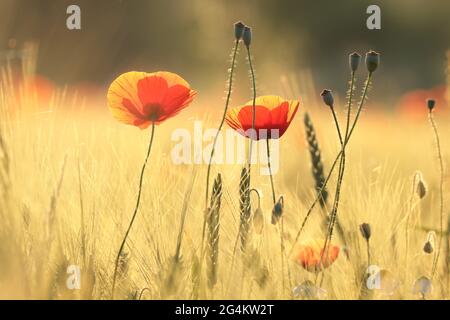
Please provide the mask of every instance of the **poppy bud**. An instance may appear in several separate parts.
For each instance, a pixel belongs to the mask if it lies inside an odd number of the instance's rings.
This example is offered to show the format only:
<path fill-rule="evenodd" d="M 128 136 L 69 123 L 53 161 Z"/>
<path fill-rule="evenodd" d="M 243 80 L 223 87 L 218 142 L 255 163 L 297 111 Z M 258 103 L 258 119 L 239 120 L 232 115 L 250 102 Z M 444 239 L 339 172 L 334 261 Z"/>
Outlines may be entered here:
<path fill-rule="evenodd" d="M 234 24 L 235 37 L 238 41 L 242 38 L 245 26 L 245 24 L 240 21 L 239 21 Z"/>
<path fill-rule="evenodd" d="M 426 196 L 427 192 L 427 188 L 425 183 L 423 179 L 421 178 L 418 182 L 416 188 L 416 193 L 419 198 L 422 199 Z"/>
<path fill-rule="evenodd" d="M 283 197 L 280 197 L 279 199 L 274 206 L 273 210 L 272 211 L 272 224 L 276 224 L 281 217 L 283 212 L 284 206 L 284 202 Z"/>
<path fill-rule="evenodd" d="M 253 214 L 252 223 L 253 221 L 253 227 L 256 233 L 257 234 L 261 234 L 263 229 L 264 223 L 264 218 L 262 210 L 260 207 L 258 207 Z"/>
<path fill-rule="evenodd" d="M 334 100 L 333 95 L 331 90 L 325 89 L 324 89 L 321 94 L 323 100 L 326 105 L 332 108 L 333 108 L 334 102 Z"/>
<path fill-rule="evenodd" d="M 249 47 L 251 43 L 252 34 L 251 29 L 250 27 L 246 26 L 245 25 L 242 37 L 243 41 L 245 45 L 245 46 Z"/>
<path fill-rule="evenodd" d="M 424 276 L 422 276 L 415 281 L 413 288 L 413 293 L 417 293 L 416 294 L 420 293 L 422 296 L 424 298 L 426 294 L 430 293 L 432 290 L 432 283 L 430 279 Z"/>
<path fill-rule="evenodd" d="M 425 246 L 424 244 L 423 250 L 425 253 L 430 254 L 433 252 L 433 245 L 430 240 L 426 241 Z"/>
<path fill-rule="evenodd" d="M 358 68 L 361 59 L 361 55 L 360 55 L 356 52 L 355 52 L 349 55 L 349 65 L 352 72 L 355 72 Z"/>
<path fill-rule="evenodd" d="M 367 69 L 370 73 L 374 72 L 377 68 L 379 64 L 380 60 L 380 56 L 377 52 L 373 51 L 368 51 L 370 52 L 366 53 L 366 58 L 365 60 Z"/>
<path fill-rule="evenodd" d="M 428 99 L 427 101 L 427 105 L 430 112 L 434 109 L 435 105 L 435 100 L 433 99 Z"/>
<path fill-rule="evenodd" d="M 362 223 L 360 226 L 360 231 L 363 237 L 367 242 L 370 239 L 371 235 L 371 228 L 369 224 L 367 223 Z"/>

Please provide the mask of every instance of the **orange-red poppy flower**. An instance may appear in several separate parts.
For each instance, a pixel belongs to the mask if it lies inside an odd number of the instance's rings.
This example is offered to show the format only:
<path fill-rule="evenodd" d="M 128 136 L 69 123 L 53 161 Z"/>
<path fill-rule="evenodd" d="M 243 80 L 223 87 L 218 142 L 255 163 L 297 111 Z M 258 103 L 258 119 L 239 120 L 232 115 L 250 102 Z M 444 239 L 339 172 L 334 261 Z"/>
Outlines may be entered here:
<path fill-rule="evenodd" d="M 279 138 L 285 133 L 298 109 L 299 101 L 289 100 L 285 100 L 278 96 L 269 95 L 267 96 L 262 96 L 257 98 L 255 104 L 255 135 L 251 133 L 253 114 L 253 101 L 249 101 L 245 105 L 233 108 L 228 111 L 226 115 L 226 120 L 227 124 L 244 136 L 256 140 L 268 138 L 271 139 Z M 271 131 L 275 129 L 279 131 L 276 135 Z"/>
<path fill-rule="evenodd" d="M 322 257 L 324 246 L 324 240 L 314 239 L 310 239 L 301 243 L 300 243 L 296 249 L 293 253 L 292 260 L 300 265 L 308 271 L 313 272 L 317 272 L 329 267 L 337 258 L 339 254 L 340 248 L 332 243 L 328 242 L 328 248 Z"/>
<path fill-rule="evenodd" d="M 147 128 L 153 122 L 157 124 L 175 115 L 192 101 L 196 92 L 190 89 L 189 84 L 182 78 L 176 74 L 162 71 L 153 73 L 138 72 L 132 71 L 121 75 L 113 81 L 109 88 L 107 97 L 109 108 L 113 116 L 122 123 L 133 125 L 143 129 Z"/>

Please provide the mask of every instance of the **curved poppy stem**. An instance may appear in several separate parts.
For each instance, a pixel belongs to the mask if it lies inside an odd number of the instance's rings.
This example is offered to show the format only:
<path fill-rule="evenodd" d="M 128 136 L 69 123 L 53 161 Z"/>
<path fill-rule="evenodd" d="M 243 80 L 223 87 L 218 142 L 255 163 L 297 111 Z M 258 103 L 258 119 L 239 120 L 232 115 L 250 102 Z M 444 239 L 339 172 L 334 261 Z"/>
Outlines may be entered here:
<path fill-rule="evenodd" d="M 235 64 L 237 54 L 238 50 L 239 40 L 235 40 L 235 46 L 234 46 L 232 59 L 230 73 L 228 81 L 228 87 L 226 100 L 223 114 L 222 119 L 219 126 L 216 134 L 214 140 L 209 160 L 208 164 L 207 173 L 206 183 L 205 202 L 205 209 L 208 205 L 209 191 L 209 183 L 210 177 L 211 163 L 213 158 L 218 137 L 221 130 L 225 121 L 226 115 L 228 108 L 231 96 L 232 87 Z"/>
<path fill-rule="evenodd" d="M 297 233 L 293 243 L 289 252 L 289 256 L 291 254 L 305 226 L 315 206 L 319 202 L 322 193 L 325 189 L 338 161 L 341 157 L 343 153 L 342 147 L 334 160 L 327 176 L 315 199 L 309 208 L 301 225 Z M 347 145 L 353 133 L 360 116 L 364 102 L 365 96 L 360 103 L 357 112 L 344 143 L 344 147 Z M 366 87 L 370 84 L 372 77 L 372 73 L 370 72 L 367 78 L 366 83 Z"/>
<path fill-rule="evenodd" d="M 200 261 L 198 283 L 200 280 L 200 276 L 202 267 L 202 263 L 204 256 L 204 246 L 206 227 L 206 223 L 208 212 L 209 185 L 212 160 L 214 156 L 215 149 L 219 135 L 225 121 L 226 115 L 231 97 L 234 69 L 235 69 L 236 59 L 237 54 L 239 45 L 239 41 L 237 38 L 233 51 L 230 72 L 228 83 L 228 87 L 224 110 L 223 115 L 215 136 L 208 164 L 207 171 L 206 181 L 205 202 L 205 207 L 203 220 L 202 233 L 201 247 L 200 252 Z M 198 287 L 198 284 L 195 285 Z"/>
<path fill-rule="evenodd" d="M 339 204 L 340 196 L 345 169 L 345 160 L 346 162 L 345 153 L 345 149 L 348 142 L 349 136 L 353 130 L 354 126 L 350 132 L 343 141 L 341 136 L 338 121 L 333 108 L 332 110 L 334 119 L 336 123 L 337 128 L 341 144 L 341 160 L 339 168 L 338 179 L 335 196 L 334 204 L 330 219 L 328 232 L 325 241 L 322 253 L 321 260 L 320 260 L 322 264 L 324 254 L 326 254 L 326 258 L 328 258 L 329 244 L 332 239 L 334 227 L 336 222 Z M 364 87 L 362 96 L 358 110 L 357 117 L 359 116 L 360 112 L 365 101 L 370 83 L 372 73 L 369 73 L 366 83 Z"/>
<path fill-rule="evenodd" d="M 436 251 L 436 255 L 434 260 L 432 269 L 431 280 L 432 280 L 436 272 L 438 264 L 441 248 L 443 237 L 444 203 L 444 192 L 443 188 L 444 182 L 444 167 L 439 136 L 436 124 L 431 109 L 429 112 L 429 119 L 434 135 L 436 146 L 436 150 L 439 163 L 440 179 L 439 189 L 440 197 L 440 234 L 438 243 L 438 247 Z"/>
<path fill-rule="evenodd" d="M 258 190 L 254 188 L 253 188 L 249 190 L 249 194 L 251 194 L 251 192 L 252 192 L 256 193 L 258 200 L 258 207 L 262 206 L 261 205 L 261 196 Z"/>
<path fill-rule="evenodd" d="M 112 299 L 114 299 L 117 274 L 118 265 L 119 263 L 120 257 L 122 253 L 127 239 L 138 212 L 141 196 L 144 172 L 146 167 L 147 163 L 151 150 L 154 138 L 155 122 L 152 122 L 152 126 L 150 140 L 148 147 L 147 154 L 141 170 L 137 199 L 136 204 L 131 220 L 124 237 L 122 241 L 117 255 L 115 260 L 115 264 L 113 276 L 112 291 Z"/>
<path fill-rule="evenodd" d="M 269 142 L 269 138 L 266 138 L 266 147 L 267 151 L 268 167 L 269 171 L 270 179 L 271 184 L 273 201 L 274 205 L 276 204 L 276 199 L 274 186 L 273 177 L 271 166 L 270 149 Z"/>
<path fill-rule="evenodd" d="M 249 64 L 251 74 L 252 82 L 253 93 L 252 110 L 252 134 L 257 134 L 253 131 L 255 131 L 256 109 L 256 83 L 255 74 L 252 62 L 251 54 L 249 45 L 248 47 L 247 45 L 247 56 Z M 249 177 L 250 179 L 250 174 L 251 162 L 252 152 L 253 140 L 250 136 L 249 148 L 248 163 L 248 171 Z"/>
<path fill-rule="evenodd" d="M 284 247 L 283 234 L 284 230 L 283 216 L 281 216 L 280 229 L 279 228 L 280 238 L 280 242 L 281 266 L 282 282 L 282 286 L 283 294 L 285 291 L 284 267 Z M 266 146 L 267 152 L 268 166 L 270 177 L 271 186 L 272 190 L 272 194 L 274 206 L 276 205 L 276 198 L 272 171 L 271 167 L 270 148 L 269 138 L 266 138 Z M 281 201 L 283 201 L 284 203 L 283 197 Z M 289 278 L 290 278 L 290 274 L 289 274 Z M 290 283 L 290 279 L 289 280 Z"/>

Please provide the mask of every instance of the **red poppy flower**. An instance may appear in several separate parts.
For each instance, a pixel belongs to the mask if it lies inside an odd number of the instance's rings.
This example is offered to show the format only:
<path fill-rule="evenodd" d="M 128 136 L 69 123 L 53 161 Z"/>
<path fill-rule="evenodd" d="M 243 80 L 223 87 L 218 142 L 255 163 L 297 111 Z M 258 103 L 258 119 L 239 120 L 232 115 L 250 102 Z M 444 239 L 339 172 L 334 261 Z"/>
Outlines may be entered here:
<path fill-rule="evenodd" d="M 317 272 L 329 267 L 337 258 L 339 254 L 340 248 L 332 243 L 328 243 L 329 248 L 326 250 L 328 254 L 328 258 L 325 253 L 322 255 L 324 244 L 324 240 L 315 239 L 311 239 L 299 244 L 292 257 L 293 261 L 299 264 L 308 271 L 313 272 Z"/>
<path fill-rule="evenodd" d="M 192 101 L 196 92 L 190 89 L 189 84 L 182 78 L 176 74 L 162 71 L 153 73 L 138 72 L 132 71 L 123 74 L 116 78 L 110 86 L 108 92 L 107 97 L 109 108 L 113 116 L 121 122 L 137 126 L 142 129 L 146 128 L 153 122 L 157 124 L 175 115 Z"/>
<path fill-rule="evenodd" d="M 285 133 L 298 109 L 299 103 L 298 101 L 286 100 L 278 96 L 269 95 L 256 98 L 255 108 L 256 112 L 255 119 L 255 123 L 256 137 L 253 137 L 248 129 L 252 129 L 253 107 L 253 101 L 249 101 L 245 105 L 231 109 L 227 112 L 226 119 L 227 124 L 244 136 L 256 140 L 263 138 L 275 139 L 280 137 Z M 272 135 L 271 129 L 279 130 L 277 135 Z"/>

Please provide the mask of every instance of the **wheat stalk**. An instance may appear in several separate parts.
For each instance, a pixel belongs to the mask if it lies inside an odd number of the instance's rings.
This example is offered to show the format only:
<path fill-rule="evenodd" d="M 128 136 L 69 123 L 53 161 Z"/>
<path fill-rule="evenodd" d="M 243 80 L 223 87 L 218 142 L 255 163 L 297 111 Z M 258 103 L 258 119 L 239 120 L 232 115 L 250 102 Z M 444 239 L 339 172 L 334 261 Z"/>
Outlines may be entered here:
<path fill-rule="evenodd" d="M 218 174 L 214 182 L 211 197 L 209 214 L 207 220 L 208 229 L 207 240 L 207 264 L 208 284 L 210 288 L 213 288 L 217 281 L 218 260 L 219 254 L 219 241 L 220 219 L 220 211 L 222 191 L 222 181 L 221 176 L 222 175 Z"/>
<path fill-rule="evenodd" d="M 240 247 L 242 252 L 245 252 L 245 248 L 247 243 L 249 230 L 251 213 L 250 200 L 250 179 L 247 168 L 244 167 L 241 172 L 239 186 L 240 222 L 239 229 Z"/>

